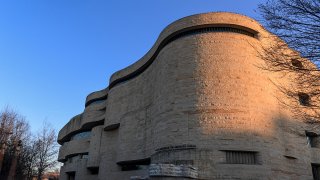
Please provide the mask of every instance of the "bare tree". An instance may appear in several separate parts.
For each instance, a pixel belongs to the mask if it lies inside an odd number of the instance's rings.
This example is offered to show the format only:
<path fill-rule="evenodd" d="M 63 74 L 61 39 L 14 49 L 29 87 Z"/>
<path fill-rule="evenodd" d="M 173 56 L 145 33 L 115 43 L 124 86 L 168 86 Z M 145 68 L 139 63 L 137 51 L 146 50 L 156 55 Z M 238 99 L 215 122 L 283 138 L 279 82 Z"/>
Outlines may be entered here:
<path fill-rule="evenodd" d="M 1 149 L 0 168 L 2 165 L 1 172 L 1 178 L 12 179 L 16 179 L 17 176 L 22 177 L 25 175 L 19 173 L 21 165 L 19 163 L 21 147 L 22 143 L 27 139 L 29 132 L 29 124 L 25 120 L 25 118 L 15 111 L 8 107 L 6 107 L 0 114 L 0 135 Z"/>
<path fill-rule="evenodd" d="M 53 168 L 57 163 L 56 158 L 57 160 L 57 152 L 58 152 L 57 148 L 56 139 L 57 139 L 55 131 L 50 126 L 48 123 L 44 123 L 43 127 L 39 132 L 36 138 L 35 142 L 35 146 L 37 153 L 36 158 L 36 162 L 37 176 L 38 180 L 41 180 L 42 177 L 45 172 L 51 168 Z"/>
<path fill-rule="evenodd" d="M 15 119 L 16 121 L 17 114 L 9 109 L 7 106 L 0 114 L 0 172 L 2 172 L 2 169 L 4 157 L 8 144 L 10 137 L 13 132 L 14 124 Z"/>
<path fill-rule="evenodd" d="M 320 123 L 320 72 L 319 68 L 320 64 L 320 0 L 268 0 L 264 3 L 259 5 L 259 9 L 264 20 L 264 24 L 267 29 L 278 36 L 280 39 L 273 36 L 266 37 L 272 39 L 272 43 L 269 44 L 262 47 L 263 52 L 259 54 L 266 63 L 265 69 L 282 73 L 292 77 L 293 82 L 298 85 L 294 88 L 289 88 L 284 85 L 276 84 L 283 93 L 288 96 L 291 101 L 290 105 L 296 115 L 310 123 Z M 289 48 L 295 49 L 290 51 Z M 298 104 L 291 102 L 299 102 Z"/>
<path fill-rule="evenodd" d="M 43 174 L 55 167 L 57 158 L 56 135 L 54 130 L 48 123 L 44 123 L 42 128 L 35 136 L 30 133 L 29 125 L 25 118 L 15 111 L 8 107 L 7 107 L 2 111 L 0 113 L 0 153 L 0 179 L 14 180 L 15 179 L 24 179 L 31 180 L 36 175 L 38 179 L 42 178 Z"/>
<path fill-rule="evenodd" d="M 264 22 L 265 26 L 272 32 L 284 40 L 292 48 L 299 51 L 305 59 L 306 57 L 319 65 L 320 57 L 320 0 L 269 0 L 265 3 L 259 5 L 260 12 L 265 21 Z"/>
<path fill-rule="evenodd" d="M 21 166 L 17 169 L 19 169 L 23 172 L 20 173 L 23 174 L 26 180 L 32 180 L 33 176 L 38 173 L 36 171 L 36 167 L 37 149 L 36 144 L 34 138 L 32 138 L 25 141 L 23 141 L 22 147 L 21 149 L 19 161 L 18 165 Z"/>
<path fill-rule="evenodd" d="M 8 177 L 8 180 L 12 180 L 16 179 L 18 166 L 18 158 L 19 160 L 21 150 L 22 142 L 26 140 L 29 130 L 29 124 L 26 122 L 24 117 L 18 116 L 19 118 L 16 119 L 10 140 L 12 148 L 12 159 Z"/>

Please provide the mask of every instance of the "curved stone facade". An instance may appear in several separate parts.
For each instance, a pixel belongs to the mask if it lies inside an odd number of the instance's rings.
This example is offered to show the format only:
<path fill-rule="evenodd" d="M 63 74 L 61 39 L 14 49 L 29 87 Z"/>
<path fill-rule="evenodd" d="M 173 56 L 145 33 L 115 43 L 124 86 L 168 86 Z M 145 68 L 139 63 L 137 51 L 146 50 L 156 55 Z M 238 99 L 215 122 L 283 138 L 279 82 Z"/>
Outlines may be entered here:
<path fill-rule="evenodd" d="M 319 149 L 308 146 L 306 134 L 311 128 L 301 120 L 294 118 L 289 108 L 282 105 L 278 98 L 286 99 L 273 82 L 279 82 L 295 87 L 288 77 L 284 77 L 279 73 L 265 71 L 258 67 L 264 63 L 259 57 L 259 47 L 272 43 L 272 35 L 266 31 L 256 21 L 242 15 L 221 12 L 195 15 L 180 19 L 167 27 L 160 35 L 155 44 L 145 56 L 130 66 L 112 75 L 109 86 L 103 90 L 90 94 L 87 98 L 84 112 L 72 119 L 60 131 L 58 141 L 61 145 L 59 160 L 65 164 L 61 169 L 61 179 L 110 179 L 114 180 L 133 179 L 171 179 L 175 178 L 214 179 L 312 179 L 312 164 L 320 163 L 320 153 Z M 90 137 L 75 140 L 71 137 L 90 130 Z M 87 143 L 88 147 L 82 147 Z"/>

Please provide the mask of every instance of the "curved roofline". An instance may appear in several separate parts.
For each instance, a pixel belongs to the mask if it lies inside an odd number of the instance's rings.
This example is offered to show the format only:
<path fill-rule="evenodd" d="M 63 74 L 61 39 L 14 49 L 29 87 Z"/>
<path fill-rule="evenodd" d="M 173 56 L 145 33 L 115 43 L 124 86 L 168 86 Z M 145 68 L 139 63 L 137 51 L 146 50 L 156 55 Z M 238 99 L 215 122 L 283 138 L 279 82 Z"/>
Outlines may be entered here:
<path fill-rule="evenodd" d="M 167 26 L 171 26 L 169 25 L 174 24 L 178 21 L 189 18 L 191 18 L 195 16 L 205 15 L 218 14 L 225 14 L 234 15 L 241 16 L 243 17 L 251 20 L 254 21 L 260 25 L 260 23 L 255 19 L 240 13 L 225 11 L 218 11 L 212 12 L 214 11 L 208 11 L 210 12 L 206 12 L 198 13 L 194 14 L 183 17 L 174 21 Z"/>
<path fill-rule="evenodd" d="M 216 23 L 218 24 L 204 24 L 196 26 L 192 26 L 181 29 L 175 32 L 174 32 L 166 37 L 160 42 L 158 46 L 152 48 L 156 48 L 154 52 L 151 56 L 151 57 L 146 60 L 143 64 L 132 72 L 125 75 L 116 79 L 111 80 L 109 85 L 108 88 L 109 90 L 121 83 L 129 80 L 134 78 L 139 75 L 147 69 L 154 61 L 161 50 L 168 44 L 173 41 L 172 39 L 176 40 L 174 38 L 186 32 L 198 29 L 209 27 L 228 27 L 246 31 L 255 35 L 255 34 L 259 33 L 256 30 L 243 26 L 236 24 L 220 23 Z"/>
<path fill-rule="evenodd" d="M 122 69 L 117 71 L 111 75 L 109 85 L 108 87 L 102 90 L 91 93 L 87 96 L 85 105 L 86 107 L 96 100 L 107 98 L 108 94 L 108 91 L 120 83 L 128 80 L 135 77 L 143 72 L 146 68 L 152 64 L 153 60 L 159 51 L 167 44 L 165 41 L 180 33 L 185 31 L 187 29 L 193 29 L 198 27 L 209 26 L 216 26 L 221 25 L 237 27 L 253 33 L 258 33 L 260 29 L 265 29 L 254 19 L 249 17 L 242 14 L 229 12 L 210 12 L 206 13 L 201 13 L 195 14 L 181 18 L 171 23 L 162 30 L 159 36 L 156 41 L 152 47 L 144 56 L 134 63 Z M 209 18 L 206 23 L 197 22 L 197 20 L 202 18 Z M 218 16 L 222 16 L 223 19 L 223 16 L 228 16 L 229 19 L 227 20 L 219 20 Z M 242 21 L 247 20 L 250 25 L 246 27 Z M 209 19 L 214 17 L 218 18 L 214 21 Z M 104 94 L 101 96 L 95 97 L 95 94 Z M 241 22 L 240 21 L 236 23 L 237 19 L 241 19 Z M 191 23 L 187 23 L 187 21 L 191 21 Z"/>
<path fill-rule="evenodd" d="M 124 82 L 132 79 L 136 77 L 145 71 L 154 61 L 161 50 L 168 44 L 174 40 L 184 36 L 189 31 L 195 31 L 203 28 L 226 27 L 232 28 L 248 32 L 254 34 L 254 36 L 262 30 L 264 30 L 260 24 L 255 20 L 244 15 L 227 12 L 212 12 L 208 13 L 203 13 L 192 15 L 185 17 L 179 19 L 170 24 L 165 28 L 163 30 L 150 50 L 141 58 L 139 60 L 123 69 L 116 72 L 111 75 L 109 86 L 104 89 L 92 93 L 87 96 L 85 105 L 86 107 L 95 101 L 103 99 L 107 99 L 109 91 L 114 87 Z M 60 142 L 66 138 L 74 132 L 69 132 L 66 137 L 61 137 Z M 247 35 L 249 34 L 238 32 L 238 33 Z M 60 130 L 65 129 L 67 125 Z M 84 127 L 80 127 L 80 131 Z M 215 31 L 218 32 L 225 32 L 223 31 Z M 189 34 L 193 35 L 192 33 Z"/>
<path fill-rule="evenodd" d="M 156 41 L 148 52 L 137 61 L 130 65 L 112 74 L 110 80 L 109 85 L 111 85 L 110 90 L 114 81 L 131 73 L 133 73 L 133 69 L 137 69 L 145 64 L 155 52 L 157 48 L 161 43 L 164 40 L 171 35 L 183 29 L 188 28 L 195 26 L 199 26 L 207 24 L 215 25 L 216 24 L 229 24 L 238 25 L 257 32 L 264 29 L 256 20 L 244 15 L 228 12 L 211 12 L 207 13 L 202 13 L 196 14 L 181 18 L 171 23 L 162 30 Z"/>

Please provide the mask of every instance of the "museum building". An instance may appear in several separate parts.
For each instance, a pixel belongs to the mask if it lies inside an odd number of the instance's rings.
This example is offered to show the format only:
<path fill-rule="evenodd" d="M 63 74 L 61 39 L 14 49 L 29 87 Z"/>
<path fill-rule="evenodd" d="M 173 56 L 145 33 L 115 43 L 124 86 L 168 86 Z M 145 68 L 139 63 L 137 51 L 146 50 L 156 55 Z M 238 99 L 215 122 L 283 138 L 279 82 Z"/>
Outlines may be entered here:
<path fill-rule="evenodd" d="M 276 84 L 296 88 L 291 76 L 284 76 L 279 72 L 273 72 L 261 68 L 264 63 L 260 53 L 261 47 L 271 45 L 276 37 L 267 31 L 256 21 L 248 17 L 233 13 L 217 12 L 189 16 L 176 21 L 164 29 L 151 49 L 137 62 L 111 75 L 109 86 L 104 89 L 89 94 L 86 99 L 84 111 L 70 120 L 59 132 L 58 143 L 61 145 L 58 160 L 63 163 L 60 180 L 83 180 L 166 179 L 199 179 L 214 180 L 249 179 L 253 180 L 274 179 L 319 179 L 320 150 L 318 140 L 319 128 L 295 117 L 290 106 L 284 106 L 280 99 L 306 108 L 311 98 L 305 93 L 300 93 L 297 102 L 291 102 L 279 89 Z M 292 63 L 293 67 L 298 63 Z"/>

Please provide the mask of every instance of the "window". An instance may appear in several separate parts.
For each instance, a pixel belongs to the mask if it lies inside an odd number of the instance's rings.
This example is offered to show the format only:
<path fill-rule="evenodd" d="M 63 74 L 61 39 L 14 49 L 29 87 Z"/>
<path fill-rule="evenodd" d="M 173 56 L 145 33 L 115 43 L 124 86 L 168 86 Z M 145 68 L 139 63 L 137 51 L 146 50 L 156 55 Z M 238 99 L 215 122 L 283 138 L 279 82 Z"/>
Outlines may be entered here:
<path fill-rule="evenodd" d="M 298 93 L 298 94 L 300 105 L 307 106 L 311 105 L 310 104 L 310 96 L 308 94 L 304 93 Z"/>
<path fill-rule="evenodd" d="M 88 168 L 91 174 L 94 175 L 99 174 L 99 167 L 92 167 Z"/>
<path fill-rule="evenodd" d="M 112 124 L 105 127 L 104 130 L 105 131 L 110 131 L 118 129 L 120 127 L 120 123 L 115 123 L 117 124 Z"/>
<path fill-rule="evenodd" d="M 148 158 L 144 159 L 132 160 L 119 162 L 117 163 L 120 167 L 121 165 L 121 170 L 124 171 L 130 171 L 143 169 L 147 169 L 150 164 L 151 160 L 150 158 Z"/>
<path fill-rule="evenodd" d="M 226 153 L 226 163 L 229 164 L 257 164 L 257 152 L 245 151 L 225 151 Z"/>
<path fill-rule="evenodd" d="M 128 171 L 139 170 L 139 168 L 140 170 L 139 165 L 135 165 L 134 164 L 130 165 L 125 165 L 121 166 L 121 171 Z"/>
<path fill-rule="evenodd" d="M 310 147 L 317 147 L 318 145 L 318 135 L 316 133 L 312 132 L 310 132 L 306 131 L 307 142 Z"/>
<path fill-rule="evenodd" d="M 96 100 L 90 103 L 90 105 L 99 104 L 107 102 L 104 100 L 106 99 L 99 99 L 101 100 Z"/>
<path fill-rule="evenodd" d="M 104 103 L 104 105 L 107 99 L 107 95 L 102 97 L 94 99 L 93 99 L 87 102 L 85 106 L 85 107 L 89 107 L 87 106 L 94 104 L 99 104 Z"/>
<path fill-rule="evenodd" d="M 318 164 L 312 164 L 312 169 L 313 179 L 316 180 L 320 180 L 320 165 Z"/>
<path fill-rule="evenodd" d="M 72 136 L 71 139 L 72 140 L 79 140 L 83 139 L 88 138 L 91 136 L 91 131 L 87 131 L 79 133 L 78 133 Z"/>
<path fill-rule="evenodd" d="M 301 61 L 295 59 L 291 61 L 292 66 L 296 67 L 297 68 L 303 68 L 303 66 L 301 62 Z"/>
<path fill-rule="evenodd" d="M 68 180 L 75 180 L 75 172 L 67 172 Z"/>
<path fill-rule="evenodd" d="M 88 159 L 89 157 L 89 155 L 87 154 L 81 154 L 80 157 L 80 159 Z"/>

